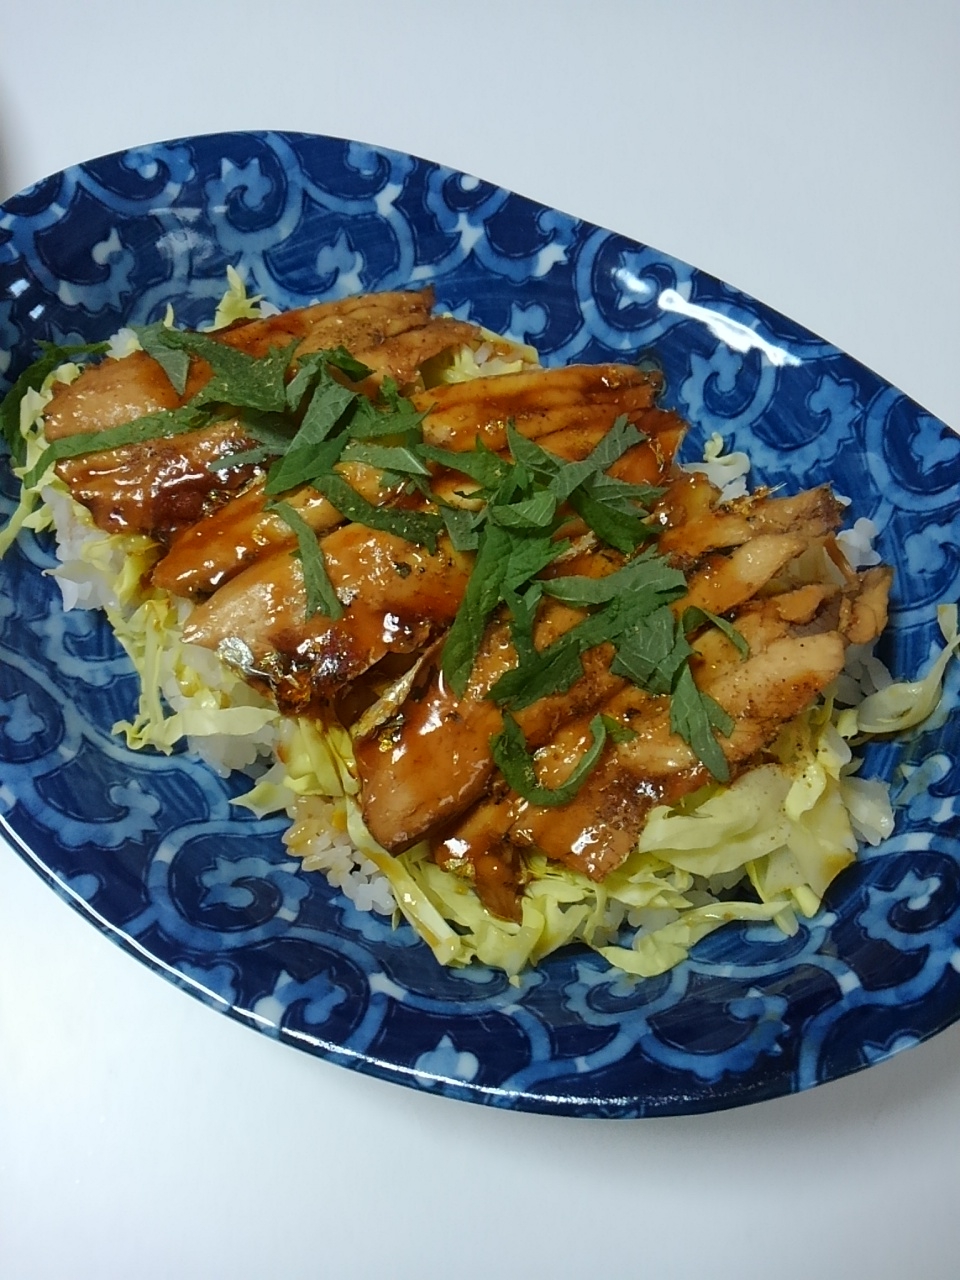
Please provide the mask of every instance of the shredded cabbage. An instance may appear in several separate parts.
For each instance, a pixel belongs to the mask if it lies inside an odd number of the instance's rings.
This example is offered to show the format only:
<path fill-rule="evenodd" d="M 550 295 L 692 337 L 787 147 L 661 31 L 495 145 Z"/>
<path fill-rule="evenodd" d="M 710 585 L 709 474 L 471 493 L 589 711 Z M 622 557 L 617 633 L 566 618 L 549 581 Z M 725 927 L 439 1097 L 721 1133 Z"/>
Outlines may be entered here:
<path fill-rule="evenodd" d="M 704 474 L 721 492 L 721 501 L 729 501 L 747 495 L 746 477 L 750 469 L 750 460 L 746 453 L 738 451 L 726 453 L 724 440 L 720 434 L 715 432 L 708 439 L 704 448 L 703 462 L 684 463 L 683 467 L 685 471 Z"/>
<path fill-rule="evenodd" d="M 857 727 L 861 733 L 872 735 L 899 733 L 916 726 L 930 717 L 939 702 L 943 678 L 950 658 L 960 646 L 956 605 L 946 605 L 938 607 L 938 621 L 947 646 L 940 652 L 926 676 L 919 681 L 894 683 L 868 696 L 857 708 Z"/>
<path fill-rule="evenodd" d="M 499 920 L 484 909 L 468 880 L 435 864 L 425 842 L 395 857 L 377 843 L 363 823 L 351 736 L 346 729 L 282 715 L 213 654 L 183 641 L 179 607 L 169 595 L 141 587 L 161 551 L 149 538 L 102 533 L 50 469 L 33 488 L 23 490 L 14 517 L 0 536 L 0 555 L 23 528 L 56 530 L 61 564 L 53 572 L 63 591 L 65 607 L 102 607 L 140 676 L 141 692 L 134 720 L 116 725 L 130 746 L 169 752 L 184 740 L 224 773 L 272 758 L 246 795 L 235 801 L 259 815 L 284 810 L 293 820 L 285 840 L 306 866 L 318 865 L 359 904 L 405 916 L 442 964 L 465 965 L 475 958 L 512 976 L 572 941 L 586 943 L 614 966 L 636 976 L 655 976 L 682 961 L 695 943 L 728 921 L 772 923 L 787 934 L 797 931 L 797 917 L 814 915 L 829 884 L 855 857 L 859 839 L 876 845 L 894 829 L 886 785 L 857 777 L 850 742 L 860 736 L 898 732 L 923 722 L 937 706 L 946 665 L 960 647 L 956 606 L 938 612 L 946 644 L 923 679 L 879 687 L 854 708 L 840 709 L 829 697 L 782 730 L 769 760 L 725 787 L 712 785 L 677 805 L 654 808 L 629 859 L 599 884 L 534 852 L 528 859 L 520 922 Z M 537 353 L 491 334 L 478 352 L 465 347 L 430 376 L 452 382 L 534 366 Z M 71 381 L 81 370 L 66 364 L 22 400 L 20 426 L 28 450 L 21 477 L 44 451 L 43 416 L 55 380 Z M 704 462 L 686 468 L 705 471 L 729 499 L 745 492 L 746 454 L 725 454 L 718 434 L 708 441 Z M 250 298 L 238 273 L 228 267 L 229 288 L 216 311 L 214 328 L 262 314 L 260 298 Z M 120 359 L 140 345 L 131 329 L 116 336 L 108 354 Z M 365 880 L 374 868 L 388 881 L 393 898 L 385 901 Z M 758 901 L 733 896 L 749 884 Z M 316 851 L 318 825 L 325 825 L 324 848 Z"/>
<path fill-rule="evenodd" d="M 252 297 L 247 294 L 245 283 L 232 265 L 228 265 L 226 272 L 228 283 L 228 288 L 217 307 L 211 329 L 215 330 L 224 328 L 240 320 L 260 318 L 264 314 L 262 296 L 258 295 Z"/>

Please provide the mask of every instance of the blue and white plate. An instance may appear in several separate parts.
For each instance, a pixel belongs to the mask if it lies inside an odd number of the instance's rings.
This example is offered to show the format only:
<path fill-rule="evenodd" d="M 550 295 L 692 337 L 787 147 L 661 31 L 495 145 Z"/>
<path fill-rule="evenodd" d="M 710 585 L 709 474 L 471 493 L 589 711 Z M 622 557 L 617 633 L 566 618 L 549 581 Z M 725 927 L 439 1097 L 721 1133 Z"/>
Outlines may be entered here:
<path fill-rule="evenodd" d="M 135 680 L 100 615 L 60 609 L 47 541 L 25 535 L 0 564 L 0 813 L 11 841 L 55 890 L 131 953 L 195 995 L 257 1029 L 333 1061 L 410 1086 L 500 1107 L 618 1117 L 712 1110 L 797 1091 L 868 1066 L 941 1030 L 960 1016 L 960 797 L 955 670 L 935 722 L 901 742 L 872 747 L 863 772 L 890 779 L 899 797 L 896 834 L 837 880 L 820 914 L 789 940 L 769 926 L 729 926 L 697 945 L 689 961 L 656 980 L 631 980 L 579 948 L 556 956 L 514 985 L 485 967 L 443 971 L 409 929 L 363 914 L 284 854 L 278 821 L 258 821 L 228 803 L 234 788 L 190 757 L 130 753 L 109 731 L 135 704 Z M 882 655 L 898 675 L 924 667 L 937 641 L 935 605 L 960 598 L 960 438 L 893 387 L 819 338 L 720 281 L 657 251 L 441 165 L 356 142 L 298 134 L 234 133 L 169 141 L 101 158 L 52 176 L 0 206 L 0 377 L 5 387 L 35 355 L 35 340 L 88 341 L 161 316 L 169 302 L 183 325 L 207 322 L 233 263 L 253 290 L 283 308 L 367 290 L 433 285 L 442 308 L 537 346 L 546 363 L 652 358 L 666 373 L 667 401 L 690 421 L 689 457 L 714 430 L 753 458 L 753 481 L 793 490 L 829 481 L 880 528 L 879 551 L 896 569 L 892 627 Z M 14 487 L 4 466 L 2 505 L 11 510 Z"/>

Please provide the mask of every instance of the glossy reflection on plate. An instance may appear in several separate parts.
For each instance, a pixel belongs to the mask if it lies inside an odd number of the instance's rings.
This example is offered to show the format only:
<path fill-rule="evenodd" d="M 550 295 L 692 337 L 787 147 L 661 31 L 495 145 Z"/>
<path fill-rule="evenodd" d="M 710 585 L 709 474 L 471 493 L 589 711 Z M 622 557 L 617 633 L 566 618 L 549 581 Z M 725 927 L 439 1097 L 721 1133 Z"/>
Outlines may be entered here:
<path fill-rule="evenodd" d="M 654 980 L 628 979 L 582 948 L 556 955 L 512 985 L 495 970 L 442 970 L 409 928 L 364 914 L 285 854 L 279 820 L 257 820 L 228 802 L 240 788 L 188 757 L 130 753 L 109 729 L 134 707 L 136 680 L 99 614 L 61 610 L 47 541 L 26 534 L 0 564 L 0 811 L 12 842 L 58 892 L 131 953 L 219 1009 L 319 1056 L 412 1087 L 499 1106 L 559 1113 L 622 1117 L 712 1110 L 796 1091 L 853 1072 L 932 1035 L 960 1017 L 960 864 L 955 669 L 941 709 L 924 732 L 868 748 L 863 773 L 891 779 L 898 802 L 896 834 L 835 881 L 820 914 L 787 939 L 772 926 L 728 926 L 702 941 L 680 967 Z M 161 316 L 170 302 L 181 325 L 208 321 L 232 263 L 252 289 L 283 309 L 361 291 L 434 285 L 441 308 L 536 346 L 545 362 L 653 359 L 666 374 L 666 403 L 692 423 L 684 454 L 692 458 L 714 430 L 753 459 L 752 481 L 793 491 L 828 481 L 879 527 L 878 550 L 896 569 L 891 628 L 880 652 L 897 675 L 921 669 L 937 641 L 936 605 L 960 597 L 960 438 L 890 385 L 806 330 L 710 276 L 655 250 L 440 165 L 360 143 L 298 134 L 234 133 L 165 142 L 90 161 L 38 183 L 0 207 L 0 370 L 6 387 L 35 354 L 35 340 L 89 341 Z M 2 508 L 11 510 L 15 484 L 4 466 Z"/>

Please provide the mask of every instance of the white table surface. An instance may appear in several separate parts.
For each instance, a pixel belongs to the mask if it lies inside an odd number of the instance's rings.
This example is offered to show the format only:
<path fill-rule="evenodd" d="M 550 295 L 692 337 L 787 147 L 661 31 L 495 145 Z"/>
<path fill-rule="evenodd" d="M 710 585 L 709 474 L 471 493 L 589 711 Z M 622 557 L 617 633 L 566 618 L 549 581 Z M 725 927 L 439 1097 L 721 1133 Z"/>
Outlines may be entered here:
<path fill-rule="evenodd" d="M 33 1277 L 485 1277 L 492 1276 L 793 1277 L 952 1280 L 960 1274 L 960 1027 L 862 1074 L 803 1094 L 717 1115 L 638 1122 L 597 1122 L 498 1112 L 381 1083 L 277 1044 L 195 1002 L 121 951 L 61 902 L 10 849 L 0 846 L 0 1277 Z M 947 422 L 960 428 L 960 247 L 960 6 L 953 0 L 792 2 L 429 3 L 179 0 L 137 6 L 108 0 L 8 0 L 0 15 L 0 200 L 63 165 L 137 143 L 220 129 L 279 127 L 354 137 L 438 159 L 659 247 L 727 279 L 825 336 L 890 379 Z"/>

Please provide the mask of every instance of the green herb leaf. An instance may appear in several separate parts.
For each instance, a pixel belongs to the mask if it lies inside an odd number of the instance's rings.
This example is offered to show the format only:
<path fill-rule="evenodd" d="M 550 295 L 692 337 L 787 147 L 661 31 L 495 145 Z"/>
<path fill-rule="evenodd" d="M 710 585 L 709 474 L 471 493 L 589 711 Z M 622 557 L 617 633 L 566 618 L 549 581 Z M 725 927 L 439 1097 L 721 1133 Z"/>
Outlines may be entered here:
<path fill-rule="evenodd" d="M 292 412 L 297 412 L 308 394 L 325 373 L 329 379 L 329 369 L 335 368 L 353 382 L 360 381 L 371 375 L 372 370 L 360 361 L 355 360 L 344 347 L 331 348 L 309 352 L 297 358 L 295 372 L 286 384 L 285 395 L 287 406 Z"/>
<path fill-rule="evenodd" d="M 584 672 L 581 657 L 587 650 L 607 641 L 619 631 L 619 601 L 614 600 L 572 628 L 551 644 L 540 650 L 501 677 L 490 690 L 488 696 L 499 705 L 521 709 L 549 695 L 566 692 Z"/>
<path fill-rule="evenodd" d="M 0 431 L 9 448 L 14 464 L 23 465 L 26 453 L 26 444 L 20 433 L 20 402 L 28 390 L 39 390 L 47 376 L 63 363 L 85 356 L 104 354 L 110 346 L 105 342 L 70 345 L 58 345 L 40 342 L 41 355 L 20 374 L 0 403 Z"/>
<path fill-rule="evenodd" d="M 588 478 L 570 495 L 569 504 L 602 541 L 628 555 L 632 554 L 640 544 L 654 537 L 655 533 L 640 515 L 630 515 L 609 506 L 598 494 L 592 479 Z"/>
<path fill-rule="evenodd" d="M 459 697 L 464 693 L 491 613 L 501 601 L 503 582 L 510 551 L 510 536 L 493 525 L 485 530 L 462 601 L 446 638 L 441 657 L 441 668 L 444 678 Z"/>
<path fill-rule="evenodd" d="M 265 491 L 273 495 L 313 481 L 324 472 L 331 470 L 348 442 L 344 434 L 330 441 L 341 421 L 357 399 L 356 394 L 343 387 L 325 372 L 321 372 L 319 383 L 312 396 L 299 429 L 280 460 L 271 469 Z"/>
<path fill-rule="evenodd" d="M 536 652 L 534 644 L 534 626 L 537 608 L 542 595 L 543 584 L 541 580 L 535 580 L 522 592 L 504 589 L 504 599 L 510 614 L 511 639 L 521 665 L 534 659 Z"/>
<path fill-rule="evenodd" d="M 275 455 L 272 450 L 262 445 L 257 445 L 252 448 L 225 455 L 211 461 L 207 465 L 207 470 L 216 473 L 227 471 L 235 468 L 252 465 L 259 465 Z"/>
<path fill-rule="evenodd" d="M 328 352 L 323 350 L 308 353 L 297 360 L 297 367 L 291 378 L 285 384 L 285 399 L 287 408 L 292 412 L 296 413 L 326 367 Z"/>
<path fill-rule="evenodd" d="M 484 517 L 484 512 L 473 512 L 443 504 L 439 509 L 453 548 L 458 552 L 474 551 L 478 548 L 480 535 L 479 527 Z"/>
<path fill-rule="evenodd" d="M 626 416 L 621 416 L 614 423 L 610 430 L 597 444 L 585 460 L 577 462 L 565 462 L 558 468 L 556 476 L 551 483 L 551 488 L 560 502 L 565 501 L 579 486 L 592 477 L 599 477 L 630 448 L 645 438 L 639 430 L 627 421 Z"/>
<path fill-rule="evenodd" d="M 671 610 L 664 605 L 626 628 L 623 635 L 616 641 L 616 654 L 611 666 L 611 671 L 626 678 L 638 687 L 654 695 L 671 693 L 677 675 L 689 658 L 692 651 Z"/>
<path fill-rule="evenodd" d="M 457 452 L 425 443 L 421 447 L 420 451 L 423 457 L 447 469 L 459 472 L 473 480 L 485 491 L 492 492 L 498 487 L 510 470 L 511 464 L 491 451 L 478 439 L 476 449 L 464 452 Z"/>
<path fill-rule="evenodd" d="M 608 735 L 607 718 L 597 714 L 590 722 L 592 741 L 566 782 L 555 788 L 545 787 L 538 782 L 533 758 L 528 751 L 523 733 L 516 721 L 507 712 L 504 716 L 502 733 L 492 737 L 490 743 L 492 757 L 510 788 L 536 806 L 555 807 L 569 803 L 583 786 L 598 761 Z"/>
<path fill-rule="evenodd" d="M 138 339 L 143 350 L 162 367 L 175 391 L 181 397 L 184 393 L 189 373 L 190 357 L 188 350 L 172 347 L 161 336 L 169 329 L 162 320 L 149 325 L 141 326 L 131 326 Z"/>
<path fill-rule="evenodd" d="M 56 462 L 94 452 L 126 446 L 157 438 L 167 438 L 195 429 L 210 422 L 212 416 L 187 404 L 176 410 L 145 415 L 128 423 L 102 431 L 62 437 L 48 446 L 34 466 L 23 478 L 23 486 L 28 489 L 37 483 L 49 467 Z"/>
<path fill-rule="evenodd" d="M 579 575 L 549 579 L 544 584 L 544 592 L 571 605 L 586 607 L 590 605 L 601 604 L 623 595 L 635 614 L 646 614 L 685 593 L 686 585 L 684 574 L 669 565 L 665 558 L 643 553 L 613 573 L 599 578 L 591 578 Z"/>
<path fill-rule="evenodd" d="M 636 516 L 641 508 L 645 513 L 665 490 L 661 487 L 645 485 L 636 485 L 599 472 L 592 479 L 590 485 L 591 494 L 595 500 L 627 515 Z"/>
<path fill-rule="evenodd" d="M 292 449 L 271 467 L 264 491 L 269 495 L 288 492 L 305 484 L 313 484 L 319 487 L 320 480 L 331 473 L 341 455 L 346 443 L 345 436 L 337 436 L 310 446 L 304 446 L 295 454 Z"/>
<path fill-rule="evenodd" d="M 371 368 L 355 358 L 344 346 L 340 345 L 322 353 L 326 364 L 335 368 L 346 376 L 351 382 L 360 382 L 371 376 L 375 372 Z"/>
<path fill-rule="evenodd" d="M 293 437 L 291 428 L 287 420 L 281 415 L 246 409 L 239 412 L 238 419 L 245 433 L 258 442 L 254 447 L 224 456 L 208 463 L 208 470 L 217 472 L 244 465 L 258 465 L 285 453 Z"/>
<path fill-rule="evenodd" d="M 637 732 L 630 727 L 602 713 L 601 720 L 606 730 L 608 738 L 617 745 L 629 742 L 637 738 Z"/>
<path fill-rule="evenodd" d="M 565 540 L 557 540 L 547 534 L 512 533 L 504 573 L 503 585 L 505 591 L 517 591 L 568 549 L 569 543 Z"/>
<path fill-rule="evenodd" d="M 704 765 L 719 782 L 728 782 L 730 775 L 728 763 L 714 732 L 730 737 L 735 723 L 725 710 L 713 699 L 699 690 L 694 681 L 689 665 L 684 665 L 674 687 L 670 703 L 670 728 L 685 740 Z"/>
<path fill-rule="evenodd" d="M 160 326 L 156 340 L 170 348 L 204 359 L 211 365 L 213 376 L 192 400 L 195 407 L 211 404 L 220 404 L 279 412 L 286 407 L 286 373 L 297 344 L 296 340 L 284 347 L 273 347 L 263 357 L 253 357 L 204 334 Z"/>
<path fill-rule="evenodd" d="M 530 497 L 507 505 L 489 505 L 487 510 L 488 520 L 507 529 L 526 530 L 548 528 L 554 520 L 557 503 L 555 497 L 549 492 L 542 490 Z"/>
<path fill-rule="evenodd" d="M 734 646 L 742 658 L 749 656 L 749 645 L 745 638 L 735 627 L 732 623 L 710 611 L 697 606 L 691 606 L 684 610 L 682 617 L 682 624 L 684 631 L 687 635 L 707 624 L 717 627 Z"/>
<path fill-rule="evenodd" d="M 398 445 L 419 445 L 422 439 L 421 424 L 427 413 L 416 409 L 411 401 L 399 395 L 392 380 L 384 378 L 375 402 L 365 396 L 357 395 L 352 415 L 347 425 L 347 431 L 352 440 L 379 440 L 384 443 Z"/>
<path fill-rule="evenodd" d="M 382 470 L 405 475 L 415 475 L 428 477 L 432 474 L 418 455 L 418 451 L 408 446 L 400 445 L 389 446 L 372 444 L 367 441 L 351 440 L 342 455 L 342 462 L 357 462 L 366 464 Z"/>
<path fill-rule="evenodd" d="M 327 573 L 323 552 L 315 532 L 303 518 L 287 503 L 281 501 L 270 504 L 267 509 L 276 513 L 296 535 L 307 600 L 306 613 L 309 619 L 319 611 L 334 621 L 343 616 L 343 608 Z"/>
<path fill-rule="evenodd" d="M 527 473 L 543 485 L 549 484 L 560 470 L 567 465 L 559 458 L 517 431 L 512 420 L 507 423 L 506 431 L 508 447 L 516 464 L 524 468 Z"/>
<path fill-rule="evenodd" d="M 397 508 L 374 506 L 355 491 L 341 476 L 331 472 L 316 477 L 312 482 L 344 517 L 371 529 L 389 533 L 412 543 L 425 546 L 435 554 L 438 534 L 444 526 L 440 515 Z"/>

